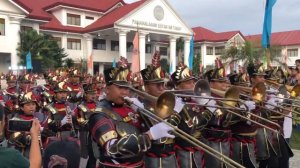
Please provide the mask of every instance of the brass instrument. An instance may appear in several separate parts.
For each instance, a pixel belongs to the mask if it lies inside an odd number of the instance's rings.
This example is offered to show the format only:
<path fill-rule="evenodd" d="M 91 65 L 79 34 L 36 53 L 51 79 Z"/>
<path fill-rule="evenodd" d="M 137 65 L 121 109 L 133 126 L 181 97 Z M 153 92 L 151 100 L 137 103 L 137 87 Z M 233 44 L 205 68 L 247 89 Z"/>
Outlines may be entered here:
<path fill-rule="evenodd" d="M 247 114 L 269 123 L 276 126 L 280 128 L 280 126 L 276 123 L 257 115 L 253 114 L 246 109 L 242 109 L 234 106 L 239 102 L 239 103 L 244 104 L 242 100 L 238 99 L 240 95 L 238 87 L 233 87 L 229 88 L 226 92 L 210 88 L 209 83 L 205 80 L 200 80 L 195 84 L 194 91 L 194 95 L 186 94 L 176 94 L 176 96 L 183 97 L 203 98 L 204 99 L 212 99 L 220 101 L 223 105 L 225 105 L 224 109 L 228 109 L 227 111 L 242 118 L 261 126 L 274 132 L 278 132 L 277 130 L 273 129 L 262 124 L 256 121 L 250 119 L 238 113 L 231 110 L 229 109 L 232 108 L 235 110 L 241 110 L 246 112 Z M 211 94 L 211 92 L 215 94 L 226 98 L 221 98 L 209 97 Z M 247 108 L 246 104 L 245 107 Z"/>
<path fill-rule="evenodd" d="M 226 156 L 222 154 L 210 147 L 200 141 L 194 137 L 181 130 L 169 123 L 165 121 L 162 117 L 166 117 L 174 112 L 175 100 L 175 95 L 169 92 L 165 92 L 160 96 L 157 98 L 139 90 L 129 87 L 130 90 L 143 97 L 144 98 L 155 102 L 156 104 L 155 108 L 154 113 L 149 110 L 140 108 L 136 105 L 128 98 L 124 97 L 125 101 L 131 105 L 134 105 L 138 107 L 140 112 L 144 115 L 148 117 L 157 122 L 162 122 L 174 129 L 173 134 L 185 140 L 193 145 L 202 149 L 209 154 L 215 157 L 225 163 L 234 167 L 242 168 L 243 166 Z"/>
<path fill-rule="evenodd" d="M 253 100 L 254 101 L 258 103 L 264 102 L 265 104 L 281 109 L 286 110 L 290 112 L 292 112 L 299 113 L 297 112 L 283 108 L 283 107 L 270 104 L 265 101 L 266 91 L 265 84 L 263 83 L 259 83 L 257 84 L 256 85 L 256 90 L 253 90 L 251 96 L 245 94 L 241 94 L 241 95 Z M 296 119 L 285 114 L 278 112 L 279 111 L 269 109 L 263 106 L 257 105 L 257 106 L 261 108 L 277 114 L 282 115 L 289 118 Z"/>
<path fill-rule="evenodd" d="M 75 131 L 72 117 L 72 111 L 68 105 L 66 108 L 66 110 L 67 114 L 66 114 L 68 118 L 72 119 L 71 120 L 71 124 L 70 122 L 71 128 L 71 137 L 77 137 L 77 135 Z"/>

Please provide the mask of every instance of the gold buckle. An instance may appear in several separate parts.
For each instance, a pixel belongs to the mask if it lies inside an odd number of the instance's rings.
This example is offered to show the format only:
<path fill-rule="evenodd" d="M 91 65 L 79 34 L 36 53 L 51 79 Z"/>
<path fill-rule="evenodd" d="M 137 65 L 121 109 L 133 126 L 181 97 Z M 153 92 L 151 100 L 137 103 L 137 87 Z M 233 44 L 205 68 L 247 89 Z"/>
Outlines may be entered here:
<path fill-rule="evenodd" d="M 108 141 L 112 139 L 117 138 L 117 134 L 115 130 L 111 130 L 113 131 L 110 131 L 106 133 L 99 138 L 100 145 L 102 146 Z"/>

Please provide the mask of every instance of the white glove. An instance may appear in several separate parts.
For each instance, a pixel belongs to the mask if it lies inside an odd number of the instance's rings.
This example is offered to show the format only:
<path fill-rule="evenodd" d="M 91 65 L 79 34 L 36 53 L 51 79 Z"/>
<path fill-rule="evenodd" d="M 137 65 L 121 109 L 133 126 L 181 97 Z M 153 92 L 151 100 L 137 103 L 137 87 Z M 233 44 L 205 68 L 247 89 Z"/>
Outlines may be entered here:
<path fill-rule="evenodd" d="M 255 102 L 253 101 L 245 101 L 243 105 L 240 106 L 240 108 L 242 108 L 246 110 L 248 108 L 249 111 L 251 111 L 255 109 L 256 107 Z M 246 104 L 247 108 L 245 106 Z"/>
<path fill-rule="evenodd" d="M 210 99 L 200 98 L 192 98 L 192 100 L 196 102 L 196 103 L 200 105 L 204 105 L 208 103 Z M 208 96 L 207 98 L 209 98 Z"/>
<path fill-rule="evenodd" d="M 76 98 L 82 97 L 83 96 L 83 92 L 79 91 L 76 95 Z"/>
<path fill-rule="evenodd" d="M 206 105 L 211 106 L 217 106 L 216 101 L 212 99 L 213 100 L 208 101 Z M 206 109 L 208 109 L 211 113 L 215 113 L 216 109 L 216 107 L 206 107 Z"/>
<path fill-rule="evenodd" d="M 265 103 L 267 103 L 266 108 L 271 109 L 269 110 L 273 110 L 275 107 L 276 106 L 278 105 L 278 99 L 274 97 L 272 98 L 271 98 Z"/>
<path fill-rule="evenodd" d="M 140 108 L 144 108 L 143 102 L 142 104 L 137 98 L 133 98 L 125 97 L 128 98 L 132 103 L 130 107 L 135 111 L 139 110 L 137 109 Z"/>
<path fill-rule="evenodd" d="M 61 124 L 62 126 L 68 123 L 71 123 L 71 118 L 67 115 L 61 120 Z"/>
<path fill-rule="evenodd" d="M 275 89 L 271 87 L 272 88 L 270 88 L 267 90 L 265 91 L 270 94 L 274 94 L 278 93 L 278 90 Z"/>
<path fill-rule="evenodd" d="M 176 97 L 175 100 L 175 104 L 174 111 L 178 113 L 180 113 L 184 107 L 185 105 L 182 100 L 181 98 Z"/>
<path fill-rule="evenodd" d="M 159 123 L 155 125 L 150 128 L 150 133 L 153 140 L 157 140 L 163 138 L 175 138 L 175 136 L 169 133 L 169 131 L 173 131 L 173 128 L 162 122 Z"/>

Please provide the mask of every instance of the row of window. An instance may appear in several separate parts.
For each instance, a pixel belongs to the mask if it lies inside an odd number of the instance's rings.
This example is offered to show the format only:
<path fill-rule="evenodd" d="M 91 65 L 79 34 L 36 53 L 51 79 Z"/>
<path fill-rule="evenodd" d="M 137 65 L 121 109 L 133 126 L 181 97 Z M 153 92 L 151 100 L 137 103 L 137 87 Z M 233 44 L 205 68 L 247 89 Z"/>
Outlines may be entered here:
<path fill-rule="evenodd" d="M 223 46 L 217 46 L 219 47 L 215 47 L 215 55 L 222 55 L 224 53 L 225 49 L 225 47 Z M 206 55 L 213 55 L 213 47 L 211 47 L 207 46 L 206 49 Z M 201 53 L 201 47 L 195 47 L 194 50 L 194 54 L 197 55 Z"/>
<path fill-rule="evenodd" d="M 67 24 L 70 25 L 80 26 L 81 24 L 81 16 L 79 15 L 67 13 Z M 86 16 L 86 19 L 89 20 L 94 20 L 94 17 L 88 16 Z"/>
<path fill-rule="evenodd" d="M 106 50 L 106 40 L 104 39 L 93 39 L 93 49 L 98 50 Z M 111 41 L 111 51 L 119 51 L 119 41 Z M 133 50 L 133 43 L 131 42 L 127 42 L 127 52 L 132 52 Z M 150 44 L 146 44 L 146 53 L 151 53 L 151 51 L 152 49 Z"/>

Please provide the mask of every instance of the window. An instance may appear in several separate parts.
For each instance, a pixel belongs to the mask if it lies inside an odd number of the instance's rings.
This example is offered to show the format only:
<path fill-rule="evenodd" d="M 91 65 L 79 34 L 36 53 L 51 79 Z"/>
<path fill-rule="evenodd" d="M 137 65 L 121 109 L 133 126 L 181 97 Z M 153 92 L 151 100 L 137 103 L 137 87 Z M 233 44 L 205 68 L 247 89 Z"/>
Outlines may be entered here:
<path fill-rule="evenodd" d="M 67 14 L 67 24 L 71 25 L 75 25 L 80 26 L 81 25 L 80 16 L 80 15 L 71 14 Z"/>
<path fill-rule="evenodd" d="M 94 20 L 94 17 L 86 16 L 86 19 L 89 20 Z"/>
<path fill-rule="evenodd" d="M 61 37 L 53 37 L 53 41 L 56 41 L 59 47 L 61 48 L 62 46 L 62 42 Z"/>
<path fill-rule="evenodd" d="M 98 50 L 106 50 L 106 40 L 104 39 L 93 39 L 93 49 Z"/>
<path fill-rule="evenodd" d="M 194 50 L 194 55 L 202 54 L 201 53 L 201 47 L 195 47 Z"/>
<path fill-rule="evenodd" d="M 152 48 L 151 45 L 152 44 L 146 44 L 146 53 L 151 53 Z"/>
<path fill-rule="evenodd" d="M 119 41 L 111 41 L 111 51 L 119 51 Z"/>
<path fill-rule="evenodd" d="M 217 46 L 219 47 L 215 47 L 215 55 L 219 55 L 223 54 L 225 50 L 225 46 Z"/>
<path fill-rule="evenodd" d="M 287 49 L 288 58 L 289 57 L 298 57 L 298 49 Z"/>
<path fill-rule="evenodd" d="M 79 39 L 74 39 L 68 38 L 67 41 L 67 49 L 76 50 L 81 50 L 81 40 Z"/>
<path fill-rule="evenodd" d="M 133 43 L 131 42 L 127 42 L 127 52 L 132 52 L 133 50 Z"/>
<path fill-rule="evenodd" d="M 22 31 L 20 32 L 24 32 L 28 30 L 32 30 L 33 28 L 29 26 L 21 26 L 20 30 Z"/>
<path fill-rule="evenodd" d="M 213 47 L 207 47 L 206 55 L 213 55 Z"/>
<path fill-rule="evenodd" d="M 160 54 L 163 55 L 167 56 L 168 55 L 167 48 L 168 47 L 160 47 Z"/>
<path fill-rule="evenodd" d="M 1 35 L 4 36 L 5 34 L 5 20 L 1 18 L 0 19 L 0 37 Z"/>

